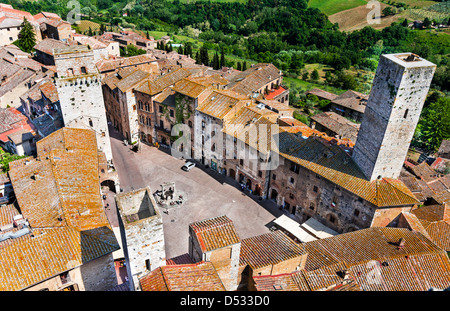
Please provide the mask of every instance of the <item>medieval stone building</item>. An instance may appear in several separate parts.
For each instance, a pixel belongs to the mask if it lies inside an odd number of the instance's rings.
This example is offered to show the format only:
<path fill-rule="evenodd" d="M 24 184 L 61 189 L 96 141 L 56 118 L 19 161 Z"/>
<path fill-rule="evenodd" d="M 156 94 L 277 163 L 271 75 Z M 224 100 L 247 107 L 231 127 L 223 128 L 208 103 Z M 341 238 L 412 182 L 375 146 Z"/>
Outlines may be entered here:
<path fill-rule="evenodd" d="M 112 161 L 112 154 L 101 84 L 101 79 L 97 69 L 94 63 L 94 56 L 93 52 L 89 46 L 78 45 L 53 50 L 57 72 L 56 84 L 65 127 L 82 128 L 86 128 L 94 130 L 97 136 L 97 143 L 100 151 L 104 152 L 108 161 Z"/>
<path fill-rule="evenodd" d="M 126 261 L 127 273 L 131 278 L 130 283 L 130 290 L 140 290 L 138 278 L 147 272 L 163 266 L 166 262 L 163 226 L 161 214 L 151 191 L 148 187 L 125 193 L 121 193 L 116 196 L 117 205 L 120 215 L 119 223 L 121 228 L 122 242 Z"/>

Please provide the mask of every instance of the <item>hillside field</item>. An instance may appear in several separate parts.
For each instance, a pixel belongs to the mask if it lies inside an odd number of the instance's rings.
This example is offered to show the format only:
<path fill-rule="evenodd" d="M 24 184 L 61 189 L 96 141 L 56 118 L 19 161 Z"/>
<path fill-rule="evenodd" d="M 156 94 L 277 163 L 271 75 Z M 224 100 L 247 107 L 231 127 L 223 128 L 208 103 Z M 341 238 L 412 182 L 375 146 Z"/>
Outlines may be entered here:
<path fill-rule="evenodd" d="M 308 4 L 310 7 L 317 8 L 325 14 L 329 16 L 342 11 L 367 4 L 367 0 L 344 0 L 346 1 L 338 0 L 309 0 Z"/>

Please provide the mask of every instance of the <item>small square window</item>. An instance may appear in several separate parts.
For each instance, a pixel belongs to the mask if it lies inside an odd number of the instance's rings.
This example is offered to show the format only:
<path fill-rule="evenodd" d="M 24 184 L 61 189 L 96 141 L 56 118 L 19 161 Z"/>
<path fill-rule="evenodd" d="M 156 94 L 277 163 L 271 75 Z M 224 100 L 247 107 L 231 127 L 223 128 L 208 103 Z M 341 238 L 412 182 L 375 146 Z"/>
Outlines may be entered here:
<path fill-rule="evenodd" d="M 258 176 L 261 177 L 262 177 L 263 173 L 262 175 L 262 171 L 258 171 Z"/>
<path fill-rule="evenodd" d="M 317 193 L 318 192 L 318 188 L 319 187 L 315 186 L 313 187 L 313 191 Z"/>
<path fill-rule="evenodd" d="M 273 181 L 274 180 L 276 180 L 276 175 L 274 173 L 272 176 Z"/>
<path fill-rule="evenodd" d="M 294 184 L 294 178 L 292 177 L 290 177 L 290 183 L 293 184 Z"/>
<path fill-rule="evenodd" d="M 359 216 L 360 212 L 359 210 L 355 209 L 354 212 L 354 214 L 357 218 Z"/>

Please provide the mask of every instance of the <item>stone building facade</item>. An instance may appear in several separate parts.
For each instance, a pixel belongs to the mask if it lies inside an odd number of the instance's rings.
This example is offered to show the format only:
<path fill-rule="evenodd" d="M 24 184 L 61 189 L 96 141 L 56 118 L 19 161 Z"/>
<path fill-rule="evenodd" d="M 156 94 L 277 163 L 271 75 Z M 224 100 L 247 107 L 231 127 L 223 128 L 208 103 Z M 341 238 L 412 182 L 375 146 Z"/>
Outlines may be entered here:
<path fill-rule="evenodd" d="M 375 205 L 359 197 L 317 174 L 288 159 L 282 159 L 283 164 L 275 170 L 271 172 L 270 181 L 270 187 L 268 198 L 276 202 L 291 214 L 301 223 L 312 217 L 338 232 L 346 232 L 353 231 L 358 229 L 370 227 L 375 212 L 377 208 Z"/>
<path fill-rule="evenodd" d="M 112 154 L 103 96 L 100 76 L 93 60 L 93 51 L 87 46 L 78 45 L 54 50 L 54 54 L 57 73 L 56 84 L 65 127 L 84 128 L 92 129 L 96 132 L 98 149 L 105 153 L 108 162 L 112 160 Z"/>
<path fill-rule="evenodd" d="M 370 95 L 358 135 L 358 139 L 354 149 L 353 158 L 370 181 L 382 177 L 393 178 L 398 178 L 417 124 L 432 80 L 436 65 L 411 53 L 391 54 L 381 56 Z"/>
<path fill-rule="evenodd" d="M 240 239 L 230 219 L 225 216 L 220 216 L 215 218 L 203 220 L 189 225 L 189 254 L 194 262 L 207 261 L 212 263 L 227 291 L 232 291 L 237 289 L 239 274 L 239 268 L 240 248 L 241 246 Z"/>
<path fill-rule="evenodd" d="M 140 286 L 138 278 L 147 272 L 164 265 L 166 261 L 164 237 L 162 218 L 160 211 L 156 203 L 151 190 L 148 187 L 125 193 L 121 193 L 116 196 L 117 205 L 120 215 L 120 223 L 123 247 L 125 256 L 128 276 L 131 276 L 130 285 L 130 290 L 140 290 Z"/>

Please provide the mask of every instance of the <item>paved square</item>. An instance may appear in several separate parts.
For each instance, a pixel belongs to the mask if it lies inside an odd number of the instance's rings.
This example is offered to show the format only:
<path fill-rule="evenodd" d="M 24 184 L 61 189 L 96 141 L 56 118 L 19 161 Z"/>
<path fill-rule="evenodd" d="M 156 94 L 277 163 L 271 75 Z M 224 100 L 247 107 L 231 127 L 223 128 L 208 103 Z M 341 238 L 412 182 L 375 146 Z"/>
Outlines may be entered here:
<path fill-rule="evenodd" d="M 124 192 L 149 186 L 153 192 L 159 190 L 162 183 L 167 182 L 174 182 L 177 190 L 183 192 L 186 197 L 186 202 L 180 207 L 170 209 L 168 215 L 162 211 L 166 249 L 166 258 L 171 258 L 188 253 L 188 227 L 190 223 L 217 216 L 225 215 L 232 220 L 241 239 L 269 232 L 269 223 L 283 213 L 270 201 L 260 201 L 243 193 L 240 189 L 238 183 L 229 177 L 221 175 L 212 170 L 199 167 L 195 167 L 188 172 L 184 172 L 181 168 L 186 160 L 176 159 L 162 150 L 142 144 L 142 150 L 137 153 L 131 151 L 129 146 L 125 146 L 118 136 L 117 132 L 111 131 L 111 140 L 114 164 L 117 170 L 122 188 Z"/>

